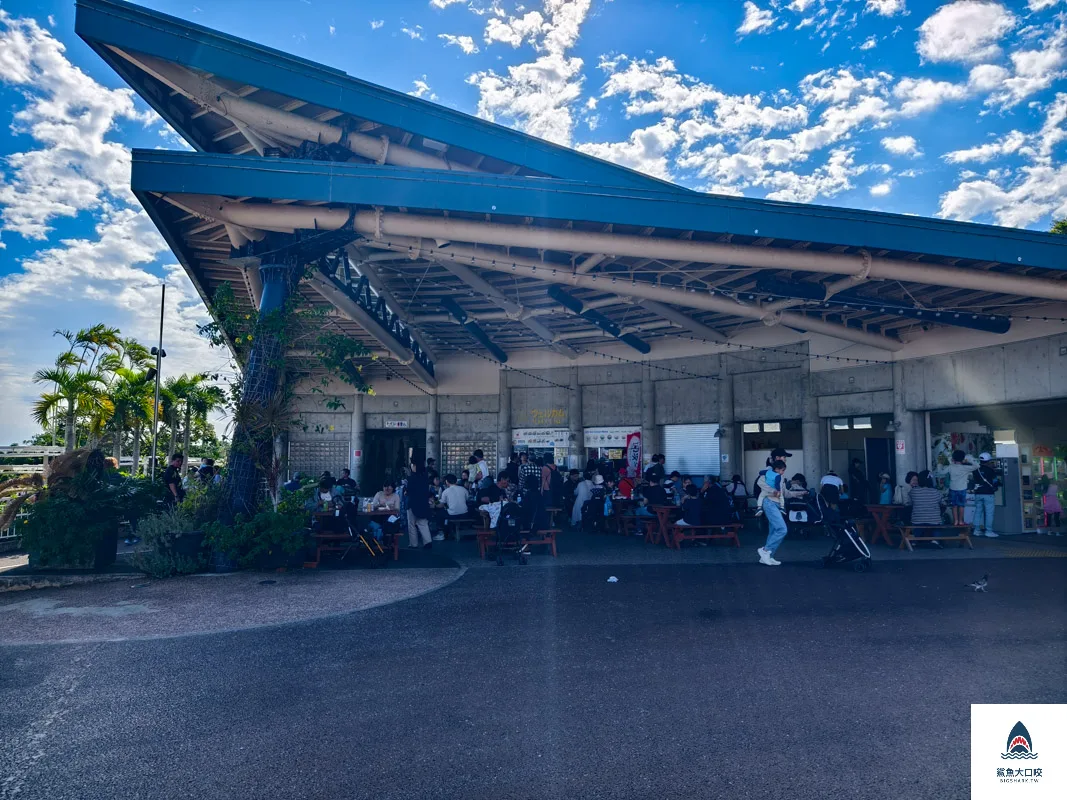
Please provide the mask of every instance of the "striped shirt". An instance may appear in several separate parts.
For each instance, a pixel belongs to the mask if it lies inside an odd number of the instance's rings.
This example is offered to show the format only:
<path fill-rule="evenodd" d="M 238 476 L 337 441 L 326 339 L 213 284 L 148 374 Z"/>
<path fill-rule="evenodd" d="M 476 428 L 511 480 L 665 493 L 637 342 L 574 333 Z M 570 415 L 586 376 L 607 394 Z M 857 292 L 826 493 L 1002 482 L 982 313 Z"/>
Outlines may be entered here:
<path fill-rule="evenodd" d="M 939 490 L 927 487 L 913 487 L 910 491 L 910 497 L 912 509 L 911 514 L 911 525 L 939 525 L 943 522 L 941 509 L 942 495 Z"/>

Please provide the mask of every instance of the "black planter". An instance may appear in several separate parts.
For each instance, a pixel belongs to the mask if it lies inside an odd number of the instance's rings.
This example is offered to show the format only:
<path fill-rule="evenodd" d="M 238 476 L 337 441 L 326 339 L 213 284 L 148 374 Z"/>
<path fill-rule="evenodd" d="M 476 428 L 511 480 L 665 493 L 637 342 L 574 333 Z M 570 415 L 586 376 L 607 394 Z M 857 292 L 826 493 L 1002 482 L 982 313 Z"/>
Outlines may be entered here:
<path fill-rule="evenodd" d="M 112 532 L 102 537 L 97 543 L 94 553 L 92 566 L 95 571 L 105 571 L 115 563 L 117 556 L 118 534 L 117 528 Z"/>
<path fill-rule="evenodd" d="M 204 532 L 198 531 L 183 534 L 173 537 L 171 548 L 171 552 L 178 557 L 183 557 L 195 560 L 199 559 L 203 545 L 205 535 Z"/>
<path fill-rule="evenodd" d="M 235 572 L 240 568 L 236 559 L 231 558 L 229 554 L 213 551 L 211 555 L 211 562 L 212 570 L 216 573 L 224 573 Z"/>

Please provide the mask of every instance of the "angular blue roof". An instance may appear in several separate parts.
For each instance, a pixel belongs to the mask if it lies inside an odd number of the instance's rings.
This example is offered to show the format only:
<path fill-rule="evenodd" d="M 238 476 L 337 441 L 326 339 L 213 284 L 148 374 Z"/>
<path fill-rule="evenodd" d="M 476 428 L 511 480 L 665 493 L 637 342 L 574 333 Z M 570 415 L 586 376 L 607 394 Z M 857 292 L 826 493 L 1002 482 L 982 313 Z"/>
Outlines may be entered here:
<path fill-rule="evenodd" d="M 539 174 L 617 186 L 651 187 L 686 195 L 690 190 L 522 133 L 509 128 L 349 76 L 345 72 L 187 22 L 174 17 L 116 0 L 78 0 L 75 29 L 76 33 L 196 149 L 207 152 L 231 152 L 226 140 L 215 141 L 210 115 L 197 116 L 198 108 L 116 53 L 112 48 L 145 54 L 239 84 L 264 90 L 262 102 L 279 104 L 276 96 L 302 101 L 314 108 L 331 109 L 399 131 L 449 145 Z"/>

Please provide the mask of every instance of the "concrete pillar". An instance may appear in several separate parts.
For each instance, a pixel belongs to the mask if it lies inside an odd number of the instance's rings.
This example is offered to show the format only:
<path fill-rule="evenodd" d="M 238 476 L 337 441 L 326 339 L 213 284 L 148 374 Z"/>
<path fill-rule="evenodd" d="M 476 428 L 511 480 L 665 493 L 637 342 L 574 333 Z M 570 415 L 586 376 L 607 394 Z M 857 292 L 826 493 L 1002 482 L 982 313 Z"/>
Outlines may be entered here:
<path fill-rule="evenodd" d="M 642 393 L 642 434 L 644 454 L 642 469 L 649 461 L 652 455 L 659 452 L 659 438 L 655 420 L 655 385 L 651 378 L 651 368 L 646 367 L 642 375 L 641 387 Z"/>
<path fill-rule="evenodd" d="M 497 429 L 497 460 L 496 471 L 503 469 L 507 464 L 512 449 L 511 426 L 511 397 L 507 377 L 507 372 L 504 368 L 499 370 L 499 407 Z"/>
<path fill-rule="evenodd" d="M 439 471 L 440 467 L 440 446 L 439 427 L 438 398 L 436 394 L 428 395 L 429 405 L 426 421 L 426 459 L 434 458 Z"/>
<path fill-rule="evenodd" d="M 720 438 L 720 461 L 722 456 L 726 456 L 726 461 L 721 461 L 719 473 L 727 479 L 736 473 L 740 475 L 743 471 L 740 456 L 740 444 L 734 412 L 734 395 L 733 376 L 727 372 L 725 366 L 720 371 L 720 379 L 718 383 L 719 399 L 719 407 L 718 411 Z"/>
<path fill-rule="evenodd" d="M 569 379 L 570 391 L 568 401 L 569 455 L 578 456 L 578 468 L 583 470 L 586 460 L 584 453 L 584 433 L 582 399 L 582 394 L 578 376 L 578 367 L 570 367 L 569 372 Z"/>
<path fill-rule="evenodd" d="M 802 408 L 802 429 L 804 460 L 804 472 L 808 480 L 808 485 L 813 487 L 818 486 L 818 481 L 828 468 L 828 458 L 826 448 L 825 422 L 819 417 L 817 397 L 812 393 L 810 374 L 805 383 L 805 395 Z"/>
<path fill-rule="evenodd" d="M 925 450 L 925 422 L 921 413 L 907 410 L 903 381 L 904 370 L 902 362 L 895 362 L 893 366 L 893 398 L 894 420 L 897 430 L 893 433 L 895 453 L 896 483 L 901 485 L 908 471 L 920 471 L 929 467 L 930 455 Z M 904 452 L 900 452 L 899 442 L 903 442 Z"/>
<path fill-rule="evenodd" d="M 371 487 L 364 487 L 362 483 L 362 467 L 366 460 L 365 449 L 365 432 L 364 393 L 357 392 L 353 398 L 351 428 L 350 457 L 349 467 L 355 480 L 364 494 L 370 494 L 367 490 Z"/>

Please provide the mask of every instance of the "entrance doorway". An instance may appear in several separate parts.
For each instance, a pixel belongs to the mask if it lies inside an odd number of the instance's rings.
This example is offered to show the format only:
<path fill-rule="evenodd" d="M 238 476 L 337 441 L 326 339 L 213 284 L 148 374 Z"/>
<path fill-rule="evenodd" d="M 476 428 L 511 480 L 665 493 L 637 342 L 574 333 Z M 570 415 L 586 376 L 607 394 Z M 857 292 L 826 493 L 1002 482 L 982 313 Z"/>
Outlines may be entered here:
<path fill-rule="evenodd" d="M 401 430 L 367 430 L 365 434 L 365 458 L 361 480 L 360 490 L 363 495 L 372 495 L 379 490 L 387 479 L 397 484 L 406 476 L 411 460 L 415 455 L 425 459 L 426 439 L 425 429 L 403 429 Z"/>
<path fill-rule="evenodd" d="M 846 484 L 850 484 L 849 471 L 854 458 L 862 463 L 867 483 L 867 496 L 859 499 L 863 502 L 878 502 L 877 492 L 880 474 L 885 473 L 890 475 L 892 486 L 898 482 L 895 472 L 895 446 L 892 433 L 886 431 L 894 417 L 888 414 L 874 414 L 876 415 L 835 418 L 828 421 L 830 428 L 830 466 Z M 854 495 L 857 487 L 850 486 Z M 899 476 L 901 483 L 904 476 Z"/>

